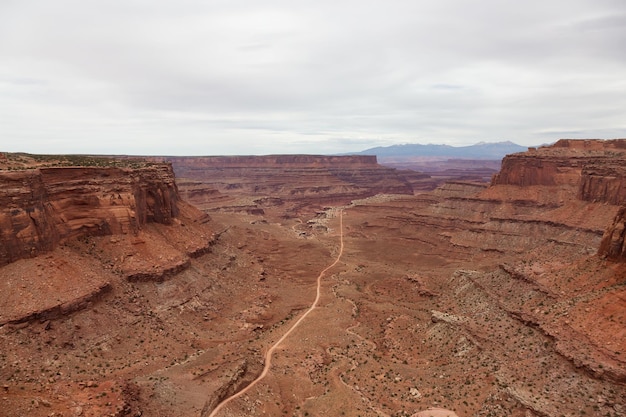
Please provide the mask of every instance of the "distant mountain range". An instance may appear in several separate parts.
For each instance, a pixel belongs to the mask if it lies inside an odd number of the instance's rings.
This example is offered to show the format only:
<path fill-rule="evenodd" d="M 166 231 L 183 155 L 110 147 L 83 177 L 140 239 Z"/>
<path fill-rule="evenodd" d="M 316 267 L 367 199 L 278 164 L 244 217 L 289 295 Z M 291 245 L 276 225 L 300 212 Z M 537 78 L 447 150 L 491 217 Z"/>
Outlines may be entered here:
<path fill-rule="evenodd" d="M 490 143 L 482 142 L 474 145 L 457 147 L 448 145 L 429 144 L 425 145 L 419 144 L 405 144 L 371 148 L 354 154 L 361 155 L 375 155 L 380 158 L 403 158 L 426 157 L 441 157 L 450 158 L 499 160 L 508 154 L 527 151 L 528 147 L 518 145 L 509 141 L 504 142 Z"/>

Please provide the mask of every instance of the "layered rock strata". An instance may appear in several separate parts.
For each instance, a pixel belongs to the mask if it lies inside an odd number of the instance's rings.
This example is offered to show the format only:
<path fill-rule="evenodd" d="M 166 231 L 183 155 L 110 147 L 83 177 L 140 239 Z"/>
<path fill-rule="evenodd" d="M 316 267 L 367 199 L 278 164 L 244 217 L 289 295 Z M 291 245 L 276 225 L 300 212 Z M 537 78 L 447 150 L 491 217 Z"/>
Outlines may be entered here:
<path fill-rule="evenodd" d="M 510 156 L 507 173 L 489 187 L 461 181 L 446 184 L 433 193 L 378 202 L 371 200 L 348 210 L 349 233 L 346 247 L 360 254 L 360 265 L 345 274 L 356 287 L 336 290 L 350 295 L 358 307 L 359 333 L 375 343 L 393 359 L 402 359 L 421 372 L 419 394 L 434 395 L 460 415 L 605 415 L 621 414 L 625 408 L 626 362 L 622 356 L 626 346 L 624 296 L 626 273 L 623 262 L 611 262 L 623 258 L 624 199 L 612 200 L 615 187 L 594 187 L 594 198 L 586 198 L 578 191 L 584 182 L 583 171 L 592 161 L 599 170 L 613 150 L 594 141 L 585 143 L 592 151 L 577 147 L 579 167 L 568 162 L 561 149 L 548 149 Z M 417 294 L 419 288 L 407 289 L 397 277 L 407 272 L 421 277 L 420 282 L 437 295 L 416 300 L 407 294 Z M 359 369 L 344 373 L 346 379 L 367 393 L 368 362 L 362 361 Z M 472 377 L 484 372 L 484 391 Z M 604 178 L 619 184 L 625 177 L 614 170 L 614 178 Z M 467 398 L 484 395 L 475 406 Z M 541 151 L 541 164 L 531 156 Z"/>
<path fill-rule="evenodd" d="M 515 186 L 524 187 L 522 194 L 533 188 L 543 187 L 542 192 L 561 196 L 551 202 L 557 205 L 568 199 L 575 198 L 582 201 L 602 203 L 615 206 L 623 206 L 611 224 L 607 225 L 599 249 L 599 254 L 617 260 L 625 260 L 624 237 L 624 213 L 626 202 L 626 139 L 604 140 L 574 140 L 562 139 L 553 145 L 530 150 L 529 152 L 510 155 L 504 158 L 501 171 L 492 180 L 493 186 Z"/>
<path fill-rule="evenodd" d="M 137 168 L 103 167 L 44 167 L 0 172 L 0 325 L 57 318 L 87 307 L 111 290 L 114 281 L 120 276 L 130 281 L 162 281 L 182 272 L 190 266 L 190 260 L 208 252 L 214 241 L 213 233 L 205 224 L 210 217 L 180 199 L 170 164 L 144 164 Z"/>
<path fill-rule="evenodd" d="M 611 225 L 605 230 L 599 250 L 599 254 L 614 260 L 626 262 L 626 244 L 625 240 L 626 236 L 626 207 L 622 207 L 616 215 Z"/>
<path fill-rule="evenodd" d="M 48 168 L 0 173 L 0 265 L 54 249 L 59 243 L 71 238 L 87 235 L 135 234 L 143 225 L 151 222 L 170 224 L 177 215 L 179 198 L 171 166 L 164 164 L 136 169 L 81 167 Z"/>
<path fill-rule="evenodd" d="M 238 156 L 170 157 L 166 158 L 173 166 L 180 185 L 181 193 L 191 202 L 202 208 L 209 208 L 216 198 L 221 199 L 220 206 L 224 207 L 222 194 L 233 196 L 247 196 L 248 200 L 231 203 L 231 208 L 235 211 L 242 211 L 254 214 L 262 214 L 265 206 L 287 203 L 293 205 L 296 209 L 306 207 L 345 204 L 352 200 L 381 193 L 412 194 L 414 189 L 411 184 L 419 182 L 419 178 L 428 178 L 423 174 L 412 172 L 409 179 L 394 169 L 378 165 L 375 156 L 327 156 L 305 155 L 270 155 L 268 156 Z M 207 185 L 221 194 L 206 188 Z"/>
<path fill-rule="evenodd" d="M 272 357 L 271 371 L 261 385 L 231 402 L 219 415 L 345 415 L 349 416 L 416 415 L 435 407 L 453 410 L 458 416 L 624 416 L 626 409 L 626 309 L 626 263 L 618 262 L 624 226 L 623 200 L 611 204 L 612 187 L 590 187 L 590 198 L 579 192 L 586 164 L 577 178 L 564 164 L 551 185 L 485 184 L 463 181 L 452 182 L 431 193 L 412 195 L 376 195 L 344 207 L 340 223 L 337 209 L 320 210 L 310 217 L 280 219 L 216 212 L 211 222 L 220 232 L 209 248 L 205 218 L 190 216 L 192 208 L 178 201 L 179 214 L 168 224 L 147 222 L 135 233 L 108 235 L 87 234 L 72 238 L 42 256 L 18 260 L 0 268 L 0 275 L 9 285 L 0 288 L 0 377 L 4 381 L 3 410 L 12 415 L 208 415 L 217 403 L 260 374 L 264 353 L 295 323 L 314 298 L 316 278 L 343 247 L 342 259 L 322 278 L 321 303 Z M 211 203 L 288 212 L 296 201 L 281 198 L 280 189 L 270 194 L 211 192 L 209 182 L 188 180 L 188 189 Z M 546 153 L 561 157 L 573 146 L 537 150 L 545 165 L 555 164 Z M 578 147 L 579 161 L 604 148 L 602 143 L 584 142 L 589 151 Z M 596 255 L 607 241 L 607 256 Z M 602 160 L 596 158 L 595 172 L 601 172 Z M 512 179 L 522 167 L 510 166 Z M 314 207 L 320 200 L 307 200 Z"/>
<path fill-rule="evenodd" d="M 529 152 L 508 155 L 503 160 L 500 172 L 493 177 L 492 185 L 543 186 L 569 186 L 575 189 L 580 199 L 587 201 L 598 201 L 613 204 L 622 204 L 626 199 L 626 139 L 604 140 L 571 140 L 563 139 L 551 146 L 541 147 L 537 149 L 532 148 Z"/>

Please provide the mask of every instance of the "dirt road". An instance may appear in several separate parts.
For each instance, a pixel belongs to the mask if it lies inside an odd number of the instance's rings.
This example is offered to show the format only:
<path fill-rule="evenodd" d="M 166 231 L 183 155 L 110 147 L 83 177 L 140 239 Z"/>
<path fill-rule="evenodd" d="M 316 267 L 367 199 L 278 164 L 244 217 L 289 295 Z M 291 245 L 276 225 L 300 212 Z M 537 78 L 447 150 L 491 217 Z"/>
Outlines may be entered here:
<path fill-rule="evenodd" d="M 322 270 L 317 278 L 316 296 L 312 304 L 309 308 L 276 343 L 269 348 L 265 355 L 264 359 L 265 363 L 264 368 L 261 374 L 247 386 L 240 391 L 225 399 L 220 403 L 216 407 L 209 415 L 209 417 L 217 416 L 220 410 L 233 400 L 243 395 L 265 378 L 270 369 L 271 365 L 272 356 L 274 352 L 280 345 L 303 321 L 317 306 L 321 295 L 321 287 L 322 279 L 327 271 L 334 267 L 339 261 L 343 253 L 344 246 L 343 233 L 343 210 L 339 210 L 339 216 L 340 224 L 339 228 L 340 246 L 339 251 L 333 263 Z"/>

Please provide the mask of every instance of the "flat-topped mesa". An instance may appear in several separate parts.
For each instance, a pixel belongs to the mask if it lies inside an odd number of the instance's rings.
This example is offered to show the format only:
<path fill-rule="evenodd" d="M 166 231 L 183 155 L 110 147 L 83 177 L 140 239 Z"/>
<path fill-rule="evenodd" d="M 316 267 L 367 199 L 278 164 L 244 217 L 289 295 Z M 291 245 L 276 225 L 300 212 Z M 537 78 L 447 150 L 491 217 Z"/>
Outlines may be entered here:
<path fill-rule="evenodd" d="M 179 211 L 179 198 L 172 168 L 170 164 L 157 164 L 136 169 L 105 167 L 78 167 L 44 168 L 19 171 L 0 171 L 0 266 L 22 258 L 30 257 L 53 249 L 61 242 L 68 239 L 88 235 L 103 235 L 136 233 L 144 224 L 152 222 L 170 224 Z"/>
<path fill-rule="evenodd" d="M 562 139 L 551 146 L 541 147 L 537 149 L 532 148 L 527 152 L 508 155 L 503 159 L 501 172 L 493 177 L 492 185 L 510 185 L 526 187 L 535 186 L 547 186 L 569 191 L 571 196 L 583 201 L 609 204 L 622 207 L 611 224 L 607 225 L 598 252 L 600 256 L 619 261 L 626 261 L 626 139 L 604 140 L 580 140 Z"/>
<path fill-rule="evenodd" d="M 413 194 L 413 189 L 409 181 L 396 170 L 378 164 L 375 155 L 345 156 L 297 155 L 269 155 L 265 156 L 217 156 L 195 157 L 166 157 L 162 159 L 171 162 L 178 178 L 181 192 L 189 201 L 203 208 L 206 199 L 198 185 L 205 184 L 225 194 L 277 199 L 308 207 L 347 203 L 355 199 L 366 197 L 381 193 L 396 194 Z"/>
<path fill-rule="evenodd" d="M 560 139 L 552 145 L 545 148 L 565 148 L 579 150 L 599 151 L 603 152 L 607 150 L 619 150 L 626 151 L 626 139 L 615 139 L 611 140 L 595 139 Z"/>
<path fill-rule="evenodd" d="M 309 167 L 332 166 L 353 166 L 357 167 L 368 166 L 373 167 L 378 166 L 376 155 L 361 155 L 339 156 L 315 155 L 299 155 L 272 155 L 254 156 L 250 155 L 244 156 L 211 156 L 189 157 L 167 157 L 166 160 L 174 164 L 175 170 L 179 166 L 188 168 L 213 167 L 223 166 L 224 167 L 234 167 L 238 166 L 247 168 L 254 167 L 265 167 L 270 166 L 275 167 L 288 166 Z"/>
<path fill-rule="evenodd" d="M 604 140 L 579 140 L 563 139 L 550 146 L 532 148 L 527 152 L 508 155 L 503 160 L 500 172 L 493 177 L 491 185 L 506 185 L 529 186 L 539 185 L 571 187 L 576 193 L 579 199 L 586 201 L 597 201 L 618 205 L 626 203 L 626 139 Z"/>

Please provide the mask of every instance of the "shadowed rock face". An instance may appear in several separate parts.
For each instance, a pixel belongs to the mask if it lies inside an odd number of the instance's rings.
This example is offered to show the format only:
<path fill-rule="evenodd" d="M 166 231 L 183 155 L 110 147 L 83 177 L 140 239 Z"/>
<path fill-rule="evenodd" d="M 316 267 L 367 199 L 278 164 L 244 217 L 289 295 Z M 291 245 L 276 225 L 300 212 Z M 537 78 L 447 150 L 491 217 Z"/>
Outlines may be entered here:
<path fill-rule="evenodd" d="M 68 167 L 62 168 L 44 168 L 14 172 L 0 172 L 0 265 L 51 250 L 60 242 L 70 238 L 89 235 L 103 235 L 135 233 L 144 225 L 151 222 L 170 224 L 178 212 L 178 194 L 171 166 L 164 164 L 134 170 L 117 168 Z"/>
<path fill-rule="evenodd" d="M 614 160 L 591 163 L 584 167 L 581 173 L 581 177 L 579 189 L 579 196 L 582 200 L 589 201 L 596 201 L 605 202 L 611 204 L 621 204 L 626 201 L 626 153 L 620 157 L 614 158 Z"/>
<path fill-rule="evenodd" d="M 605 256 L 609 258 L 626 262 L 626 245 L 625 241 L 626 233 L 626 207 L 622 207 L 615 217 L 613 223 L 609 226 L 605 232 L 599 249 L 599 253 L 601 256 Z"/>

